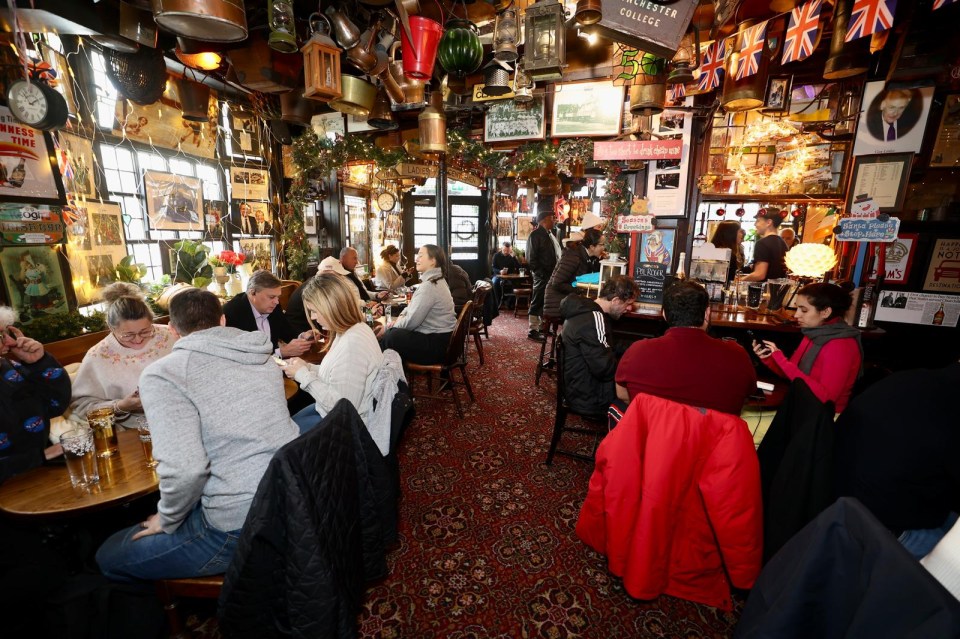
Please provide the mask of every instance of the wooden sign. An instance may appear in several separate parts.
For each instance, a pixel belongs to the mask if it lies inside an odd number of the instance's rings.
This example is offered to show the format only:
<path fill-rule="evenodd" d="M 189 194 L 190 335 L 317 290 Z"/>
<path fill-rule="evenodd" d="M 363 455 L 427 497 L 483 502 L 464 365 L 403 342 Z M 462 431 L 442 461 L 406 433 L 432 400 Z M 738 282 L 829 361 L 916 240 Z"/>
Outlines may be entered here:
<path fill-rule="evenodd" d="M 669 4 L 663 4 L 647 0 L 602 0 L 602 19 L 595 26 L 597 33 L 613 41 L 627 44 L 669 60 L 674 56 L 687 29 L 699 0 L 678 0 Z"/>
<path fill-rule="evenodd" d="M 504 94 L 498 95 L 488 95 L 483 92 L 486 84 L 478 83 L 473 88 L 472 100 L 474 103 L 508 99 L 512 99 L 516 94 L 511 90 Z M 513 83 L 511 79 L 510 83 L 511 87 Z"/>
<path fill-rule="evenodd" d="M 447 174 L 448 178 L 453 180 L 473 186 L 478 188 L 482 186 L 483 182 L 482 178 L 471 173 L 450 167 L 447 170 Z"/>
<path fill-rule="evenodd" d="M 431 165 L 405 162 L 396 165 L 396 171 L 401 178 L 432 178 L 437 176 L 438 169 L 435 165 Z"/>
<path fill-rule="evenodd" d="M 682 139 L 669 139 L 667 140 L 643 141 L 599 141 L 594 143 L 594 160 L 652 160 L 681 159 L 683 143 Z"/>

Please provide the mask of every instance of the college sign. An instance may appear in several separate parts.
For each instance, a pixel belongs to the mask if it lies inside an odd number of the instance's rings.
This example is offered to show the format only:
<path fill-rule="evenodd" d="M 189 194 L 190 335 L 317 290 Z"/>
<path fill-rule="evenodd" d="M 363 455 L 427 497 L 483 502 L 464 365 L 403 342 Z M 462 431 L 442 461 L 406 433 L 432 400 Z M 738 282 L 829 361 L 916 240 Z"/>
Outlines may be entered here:
<path fill-rule="evenodd" d="M 681 159 L 683 141 L 679 139 L 671 139 L 669 140 L 634 141 L 599 141 L 594 143 L 594 161 L 609 160 L 652 160 Z"/>
<path fill-rule="evenodd" d="M 615 42 L 620 42 L 670 60 L 678 49 L 680 42 L 690 23 L 694 12 L 698 4 L 698 0 L 678 0 L 668 3 L 649 0 L 602 0 L 602 19 L 594 26 L 599 34 Z"/>

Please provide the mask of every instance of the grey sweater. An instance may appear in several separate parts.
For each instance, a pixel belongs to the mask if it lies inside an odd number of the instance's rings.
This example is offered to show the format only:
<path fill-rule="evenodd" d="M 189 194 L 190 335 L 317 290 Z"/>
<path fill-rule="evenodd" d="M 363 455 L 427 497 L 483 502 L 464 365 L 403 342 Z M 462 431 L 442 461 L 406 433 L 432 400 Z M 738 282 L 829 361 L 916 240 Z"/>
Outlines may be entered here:
<path fill-rule="evenodd" d="M 421 283 L 414 293 L 409 306 L 403 311 L 394 326 L 426 334 L 439 333 L 452 333 L 456 324 L 456 316 L 454 310 L 454 302 L 448 285 L 445 279 L 441 278 L 434 282 L 428 281 L 441 275 L 439 267 L 424 272 L 421 276 Z"/>
<path fill-rule="evenodd" d="M 298 435 L 299 431 L 287 412 L 282 372 L 272 360 L 272 348 L 269 338 L 259 330 L 250 332 L 228 327 L 216 327 L 191 334 L 178 340 L 170 354 L 147 367 L 140 377 L 140 392 L 145 414 L 151 430 L 161 495 L 158 507 L 162 528 L 167 534 L 175 531 L 199 501 L 209 525 L 222 531 L 233 531 L 241 528 L 261 478 L 275 451 Z"/>

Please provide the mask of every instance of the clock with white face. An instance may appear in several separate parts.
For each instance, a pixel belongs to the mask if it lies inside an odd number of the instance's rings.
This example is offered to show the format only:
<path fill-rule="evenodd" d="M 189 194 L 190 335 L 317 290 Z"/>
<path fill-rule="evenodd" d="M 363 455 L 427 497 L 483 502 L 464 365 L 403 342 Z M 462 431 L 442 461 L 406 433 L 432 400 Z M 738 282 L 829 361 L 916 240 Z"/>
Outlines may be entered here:
<path fill-rule="evenodd" d="M 19 80 L 11 84 L 7 92 L 7 104 L 13 115 L 24 124 L 43 130 L 50 130 L 62 127 L 66 122 L 68 115 L 67 105 L 62 96 L 55 90 L 46 85 L 24 80 Z"/>
<path fill-rule="evenodd" d="M 377 198 L 377 203 L 378 207 L 381 211 L 388 212 L 393 210 L 396 204 L 396 198 L 392 192 L 384 191 L 379 194 Z"/>

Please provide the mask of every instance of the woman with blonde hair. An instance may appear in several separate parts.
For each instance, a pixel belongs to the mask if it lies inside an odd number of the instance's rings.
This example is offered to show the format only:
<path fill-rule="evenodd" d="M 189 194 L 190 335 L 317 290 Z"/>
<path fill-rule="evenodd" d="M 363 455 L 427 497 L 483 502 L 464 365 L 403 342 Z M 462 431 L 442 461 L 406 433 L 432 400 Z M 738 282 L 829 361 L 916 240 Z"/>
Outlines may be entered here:
<path fill-rule="evenodd" d="M 85 420 L 88 412 L 98 408 L 111 407 L 119 414 L 132 413 L 132 419 L 123 425 L 133 428 L 145 422 L 138 386 L 141 372 L 150 364 L 171 352 L 176 339 L 166 326 L 154 324 L 154 315 L 140 288 L 133 284 L 118 282 L 106 287 L 101 294 L 106 305 L 105 314 L 110 334 L 90 349 L 83 359 L 74 382 L 71 408 L 73 420 Z"/>

